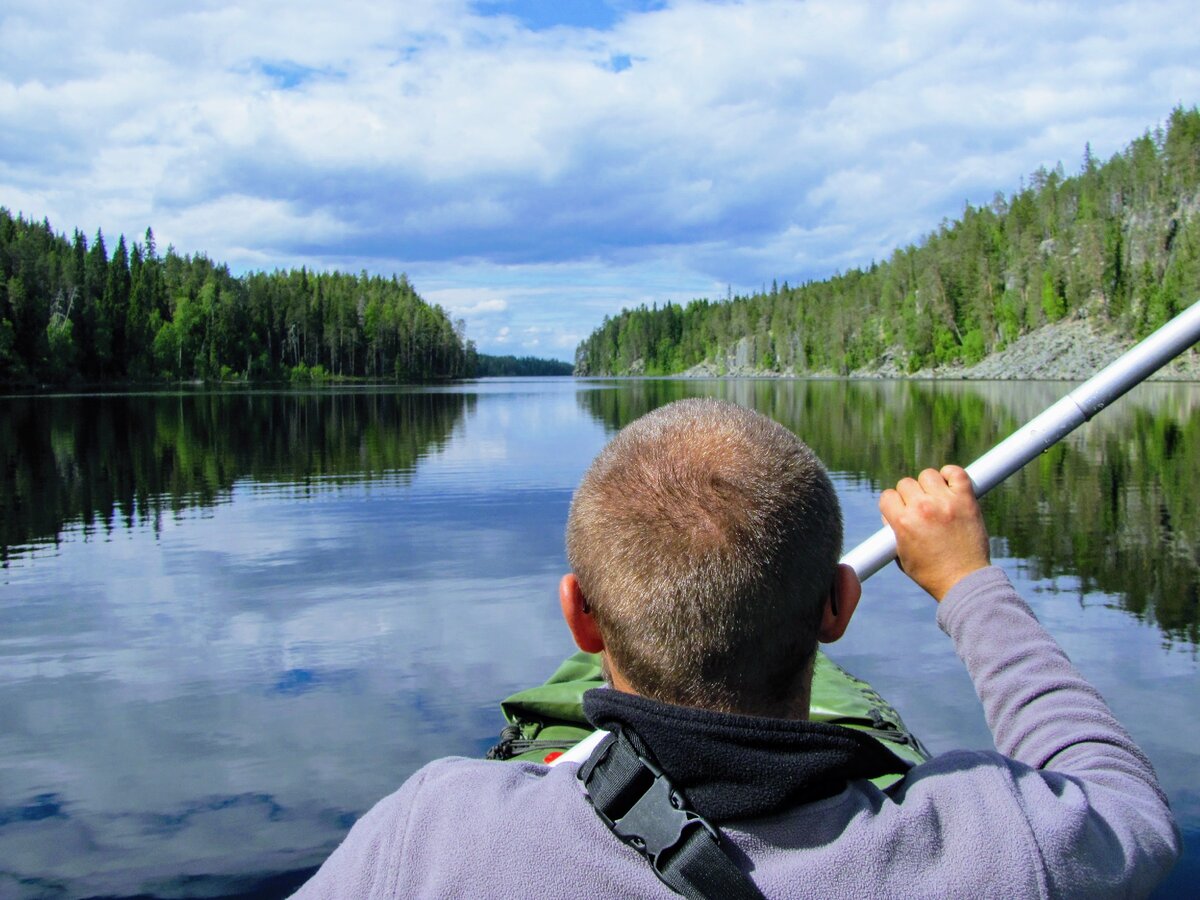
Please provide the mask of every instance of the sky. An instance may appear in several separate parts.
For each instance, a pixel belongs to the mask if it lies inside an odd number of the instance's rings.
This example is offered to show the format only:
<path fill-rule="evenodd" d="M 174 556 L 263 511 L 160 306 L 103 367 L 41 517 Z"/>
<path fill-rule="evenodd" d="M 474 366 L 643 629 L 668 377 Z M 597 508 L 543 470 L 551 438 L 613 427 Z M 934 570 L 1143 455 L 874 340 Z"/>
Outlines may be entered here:
<path fill-rule="evenodd" d="M 794 284 L 872 263 L 1000 191 L 1010 193 L 1040 165 L 1077 171 L 1087 143 L 1103 159 L 1167 118 L 1173 106 L 1200 102 L 1200 33 L 1188 2 L 863 2 L 859 0 L 404 0 L 400 2 L 123 2 L 6 0 L 0 15 L 0 204 L 66 232 L 140 237 L 152 225 L 160 247 L 207 254 L 238 272 L 296 267 L 409 276 L 420 295 L 467 322 L 467 334 L 483 352 L 572 359 L 578 342 L 623 307 L 755 291 L 775 280 Z"/>

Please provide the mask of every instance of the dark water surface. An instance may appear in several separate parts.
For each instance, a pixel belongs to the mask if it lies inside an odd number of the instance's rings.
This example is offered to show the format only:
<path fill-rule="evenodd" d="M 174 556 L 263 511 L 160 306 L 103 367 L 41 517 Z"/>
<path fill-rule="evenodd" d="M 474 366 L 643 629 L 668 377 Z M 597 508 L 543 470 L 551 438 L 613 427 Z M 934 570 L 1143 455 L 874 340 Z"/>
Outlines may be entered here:
<path fill-rule="evenodd" d="M 877 491 L 922 466 L 972 459 L 1065 392 L 1068 385 L 741 381 L 592 381 L 538 380 L 474 382 L 447 388 L 0 398 L 0 897 L 278 895 L 331 851 L 357 816 L 423 763 L 445 754 L 481 755 L 497 736 L 499 698 L 543 679 L 572 648 L 557 615 L 556 585 L 565 565 L 562 534 L 572 489 L 609 434 L 633 417 L 680 396 L 717 395 L 757 408 L 803 435 L 829 465 L 845 506 L 848 547 L 878 528 Z M 1154 761 L 1192 846 L 1163 895 L 1188 896 L 1200 879 L 1200 385 L 1144 385 L 984 501 L 995 556 L 1083 672 L 1095 682 Z M 891 567 L 869 582 L 855 622 L 831 655 L 888 696 L 931 750 L 992 746 L 973 689 L 934 619 L 933 603 Z"/>

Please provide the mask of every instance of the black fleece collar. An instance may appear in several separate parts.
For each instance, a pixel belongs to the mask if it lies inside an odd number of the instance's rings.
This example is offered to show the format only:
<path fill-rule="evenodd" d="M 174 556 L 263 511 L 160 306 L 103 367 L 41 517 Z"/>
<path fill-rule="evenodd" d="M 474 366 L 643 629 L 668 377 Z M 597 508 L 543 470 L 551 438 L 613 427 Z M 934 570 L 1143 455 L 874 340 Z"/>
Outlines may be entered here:
<path fill-rule="evenodd" d="M 583 694 L 584 715 L 595 727 L 611 731 L 616 725 L 633 732 L 696 812 L 716 822 L 764 816 L 838 794 L 850 780 L 907 772 L 910 766 L 869 736 L 850 728 L 822 723 L 731 714 L 672 705 L 611 689 L 592 689 Z"/>

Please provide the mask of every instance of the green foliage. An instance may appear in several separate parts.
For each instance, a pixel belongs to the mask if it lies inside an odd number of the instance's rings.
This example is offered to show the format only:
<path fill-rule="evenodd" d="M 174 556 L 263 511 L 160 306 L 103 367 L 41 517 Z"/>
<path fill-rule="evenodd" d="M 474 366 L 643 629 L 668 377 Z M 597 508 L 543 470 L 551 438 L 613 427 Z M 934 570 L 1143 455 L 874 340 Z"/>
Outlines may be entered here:
<path fill-rule="evenodd" d="M 57 316 L 47 325 L 47 336 L 48 350 L 47 371 L 53 381 L 60 383 L 68 381 L 75 369 L 75 350 L 73 336 L 73 324 L 67 317 Z"/>
<path fill-rule="evenodd" d="M 551 359 L 546 359 L 529 356 L 519 357 L 510 355 L 500 356 L 477 354 L 476 377 L 488 377 L 561 376 L 573 374 L 571 364 Z"/>
<path fill-rule="evenodd" d="M 152 350 L 155 365 L 154 369 L 162 378 L 179 378 L 181 348 L 176 323 L 167 320 L 158 330 L 153 341 Z"/>
<path fill-rule="evenodd" d="M 1042 309 L 1048 322 L 1054 322 L 1060 320 L 1066 314 L 1066 300 L 1058 289 L 1050 272 L 1046 270 L 1043 274 L 1041 293 Z"/>
<path fill-rule="evenodd" d="M 984 335 L 979 328 L 973 328 L 964 335 L 961 349 L 962 359 L 968 365 L 972 365 L 983 359 L 987 352 Z"/>
<path fill-rule="evenodd" d="M 15 381 L 20 380 L 23 373 L 23 367 L 20 359 L 15 350 L 15 333 L 11 322 L 7 319 L 0 319 L 0 379 Z"/>
<path fill-rule="evenodd" d="M 70 240 L 41 223 L 16 217 L 0 206 L 0 384 L 90 382 L 167 379 L 289 379 L 299 370 L 305 379 L 358 378 L 416 381 L 470 376 L 477 357 L 461 322 L 453 324 L 442 309 L 423 302 L 406 278 L 297 271 L 254 272 L 238 278 L 203 255 L 181 256 L 171 247 L 160 257 L 151 229 L 142 242 L 129 245 L 121 235 L 110 258 L 101 232 L 90 242 L 77 230 Z"/>
<path fill-rule="evenodd" d="M 951 331 L 943 326 L 939 326 L 935 329 L 934 338 L 934 358 L 939 365 L 946 365 L 958 361 L 961 357 L 961 347 Z"/>
<path fill-rule="evenodd" d="M 576 373 L 585 375 L 677 373 L 703 362 L 719 374 L 751 364 L 764 371 L 843 373 L 877 365 L 887 353 L 911 373 L 932 365 L 971 364 L 1045 323 L 1086 312 L 1133 332 L 1145 333 L 1200 296 L 1200 217 L 1189 211 L 1200 184 L 1200 109 L 1174 108 L 1165 127 L 1136 138 L 1125 151 L 1102 163 L 1086 148 L 1079 174 L 1067 178 L 1061 166 L 1035 171 L 1028 185 L 1007 197 L 998 193 L 988 205 L 966 207 L 958 221 L 947 221 L 917 245 L 897 249 L 888 260 L 798 287 L 773 284 L 769 292 L 651 308 L 640 306 L 606 319 L 576 350 Z"/>
<path fill-rule="evenodd" d="M 321 383 L 329 380 L 330 376 L 323 366 L 318 363 L 310 368 L 304 361 L 291 368 L 288 375 L 290 381 L 300 383 Z"/>
<path fill-rule="evenodd" d="M 997 310 L 996 320 L 1000 335 L 999 346 L 1004 346 L 1015 340 L 1021 333 L 1023 307 L 1019 294 L 1013 291 L 1005 291 Z M 987 350 L 985 341 L 984 353 Z"/>

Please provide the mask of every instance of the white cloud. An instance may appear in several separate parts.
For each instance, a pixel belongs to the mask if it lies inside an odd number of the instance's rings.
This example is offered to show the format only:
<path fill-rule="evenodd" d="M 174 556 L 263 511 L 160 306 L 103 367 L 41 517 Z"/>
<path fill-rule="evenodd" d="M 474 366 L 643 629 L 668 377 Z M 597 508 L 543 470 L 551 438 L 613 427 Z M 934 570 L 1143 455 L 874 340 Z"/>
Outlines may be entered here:
<path fill-rule="evenodd" d="M 494 289 L 482 288 L 442 288 L 422 292 L 423 298 L 430 302 L 436 303 L 457 316 L 477 316 L 507 312 L 509 306 L 508 301 L 502 294 Z"/>
<path fill-rule="evenodd" d="M 465 315 L 481 315 L 489 313 L 503 312 L 507 310 L 508 306 L 507 301 L 499 298 L 481 300 L 477 303 L 463 307 L 460 311 Z"/>
<path fill-rule="evenodd" d="M 187 235 L 197 250 L 217 243 L 236 252 L 242 248 L 258 249 L 263 252 L 294 242 L 318 244 L 343 238 L 354 233 L 355 225 L 337 220 L 330 212 L 319 209 L 310 212 L 298 211 L 293 203 L 279 200 L 233 195 L 227 195 L 207 202 L 187 207 L 164 221 L 162 232 L 167 239 L 178 232 Z"/>

